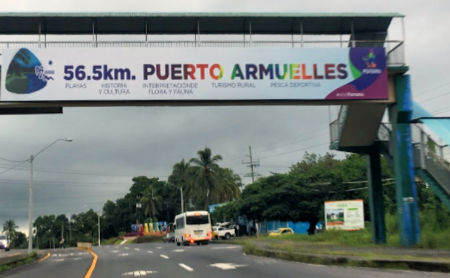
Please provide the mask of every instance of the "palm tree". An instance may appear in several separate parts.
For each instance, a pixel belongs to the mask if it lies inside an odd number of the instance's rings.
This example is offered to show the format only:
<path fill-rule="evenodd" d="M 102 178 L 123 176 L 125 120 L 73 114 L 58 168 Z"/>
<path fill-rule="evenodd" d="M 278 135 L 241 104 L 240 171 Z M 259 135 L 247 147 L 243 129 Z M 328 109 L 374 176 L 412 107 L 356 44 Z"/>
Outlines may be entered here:
<path fill-rule="evenodd" d="M 3 232 L 6 233 L 8 242 L 8 245 L 10 245 L 10 241 L 11 243 L 14 238 L 16 233 L 16 230 L 18 227 L 12 219 L 8 219 L 10 220 L 5 221 L 3 225 Z"/>
<path fill-rule="evenodd" d="M 169 176 L 168 181 L 170 185 L 180 189 L 181 193 L 184 189 L 184 193 L 183 199 L 182 201 L 180 196 L 180 203 L 186 204 L 185 200 L 188 198 L 184 197 L 185 196 L 189 196 L 191 192 L 188 191 L 193 187 L 188 185 L 192 184 L 191 183 L 192 177 L 189 175 L 193 172 L 191 171 L 190 170 L 190 165 L 188 161 L 187 164 L 183 158 L 180 162 L 176 163 L 173 167 L 172 174 Z M 184 209 L 180 208 L 180 211 Z"/>
<path fill-rule="evenodd" d="M 197 152 L 199 158 L 193 158 L 189 161 L 192 165 L 191 168 L 194 174 L 193 186 L 200 198 L 197 200 L 203 203 L 203 208 L 207 210 L 210 203 L 211 197 L 211 193 L 216 190 L 216 188 L 219 184 L 218 180 L 220 169 L 219 165 L 216 163 L 221 160 L 222 160 L 222 156 L 218 155 L 212 156 L 211 148 L 205 147 L 205 149 Z"/>
<path fill-rule="evenodd" d="M 240 176 L 236 174 L 234 174 L 232 170 L 228 168 L 221 168 L 219 172 L 219 180 L 218 178 L 219 183 L 211 193 L 211 199 L 210 197 L 211 202 L 216 203 L 221 203 L 233 200 L 239 198 L 240 192 L 240 187 L 242 186 L 242 182 Z"/>
<path fill-rule="evenodd" d="M 153 187 L 147 187 L 144 191 L 140 201 L 143 205 L 144 209 L 144 215 L 148 217 L 150 216 L 153 222 L 153 219 L 158 211 L 158 206 L 161 200 L 161 196 L 154 196 Z"/>

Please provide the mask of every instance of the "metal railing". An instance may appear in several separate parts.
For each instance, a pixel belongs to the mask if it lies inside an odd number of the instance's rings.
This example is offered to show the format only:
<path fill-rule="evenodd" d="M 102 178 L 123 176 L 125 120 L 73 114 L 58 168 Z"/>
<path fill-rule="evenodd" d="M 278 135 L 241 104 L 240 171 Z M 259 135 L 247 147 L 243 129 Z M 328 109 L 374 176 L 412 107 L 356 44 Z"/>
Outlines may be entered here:
<path fill-rule="evenodd" d="M 339 113 L 337 119 L 333 121 L 329 124 L 330 132 L 330 145 L 335 146 L 339 143 L 341 134 L 342 132 L 342 128 L 344 124 L 347 114 L 348 110 L 348 106 L 343 104 L 340 108 Z"/>
<path fill-rule="evenodd" d="M 293 40 L 254 40 L 248 39 L 246 40 L 159 40 L 107 41 L 92 40 L 80 41 L 0 41 L 0 49 L 28 47 L 35 48 L 87 48 L 126 47 L 131 48 L 135 47 L 140 48 L 150 47 L 167 48 L 173 48 L 182 47 L 186 48 L 203 47 L 226 48 L 251 47 L 260 48 L 270 47 L 287 48 L 307 48 L 320 47 L 324 48 L 331 47 L 335 48 L 348 47 L 348 45 L 357 45 L 358 43 L 367 44 L 372 44 L 375 46 L 384 46 L 386 49 L 387 60 L 388 66 L 394 66 L 405 65 L 404 46 L 403 41 L 397 40 L 385 40 L 381 41 L 377 40 Z"/>
<path fill-rule="evenodd" d="M 413 149 L 414 167 L 422 169 L 428 172 L 441 186 L 450 196 L 450 161 L 444 156 L 445 150 L 449 145 L 440 145 L 434 140 L 417 124 L 412 124 L 412 132 L 414 136 L 412 137 Z M 378 132 L 378 140 L 388 145 L 389 154 L 392 154 L 392 129 L 389 124 L 381 123 Z"/>

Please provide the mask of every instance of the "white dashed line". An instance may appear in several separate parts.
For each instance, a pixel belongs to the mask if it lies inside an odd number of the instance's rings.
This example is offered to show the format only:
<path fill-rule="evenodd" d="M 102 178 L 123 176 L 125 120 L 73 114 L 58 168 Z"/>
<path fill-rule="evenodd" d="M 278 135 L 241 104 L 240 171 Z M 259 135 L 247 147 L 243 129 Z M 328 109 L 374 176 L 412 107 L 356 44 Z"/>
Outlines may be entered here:
<path fill-rule="evenodd" d="M 140 251 L 140 248 L 134 248 L 135 251 Z"/>
<path fill-rule="evenodd" d="M 153 254 L 153 251 L 149 250 L 148 249 L 147 253 L 152 254 Z"/>
<path fill-rule="evenodd" d="M 127 276 L 138 277 L 149 276 L 151 274 L 156 274 L 157 272 L 158 271 L 154 271 L 148 270 L 149 271 L 141 270 L 136 270 L 138 271 L 134 271 L 123 273 L 122 276 Z"/>
<path fill-rule="evenodd" d="M 169 257 L 165 255 L 161 255 L 159 256 L 165 259 L 169 259 Z"/>
<path fill-rule="evenodd" d="M 186 270 L 190 272 L 194 271 L 194 269 L 184 264 L 180 263 L 179 262 L 179 266 Z"/>
<path fill-rule="evenodd" d="M 212 264 L 209 266 L 218 268 L 222 270 L 234 270 L 238 268 L 245 267 L 248 265 L 239 265 L 231 263 L 215 263 L 217 264 Z"/>
<path fill-rule="evenodd" d="M 182 249 L 174 249 L 176 250 L 172 250 L 172 252 L 175 252 L 180 253 L 186 251 Z"/>
<path fill-rule="evenodd" d="M 156 248 L 159 249 L 159 250 L 163 248 L 159 246 Z"/>

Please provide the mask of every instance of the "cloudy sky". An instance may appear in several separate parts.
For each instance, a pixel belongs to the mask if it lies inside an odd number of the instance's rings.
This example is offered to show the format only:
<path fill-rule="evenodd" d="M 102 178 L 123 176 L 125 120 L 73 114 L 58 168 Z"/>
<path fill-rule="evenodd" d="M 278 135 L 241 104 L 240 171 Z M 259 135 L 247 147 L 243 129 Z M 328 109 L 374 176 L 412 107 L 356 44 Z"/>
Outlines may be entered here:
<path fill-rule="evenodd" d="M 106 200 L 122 197 L 129 189 L 132 177 L 140 175 L 156 176 L 166 180 L 174 163 L 195 156 L 197 151 L 208 145 L 214 153 L 223 155 L 222 166 L 230 167 L 243 177 L 249 170 L 241 162 L 247 158 L 249 144 L 253 149 L 253 155 L 262 165 L 255 170 L 263 176 L 271 172 L 285 172 L 292 164 L 301 159 L 305 151 L 322 154 L 328 151 L 329 136 L 328 131 L 329 119 L 335 116 L 336 107 L 280 106 L 243 106 L 239 107 L 127 107 L 95 108 L 65 108 L 63 114 L 45 115 L 0 116 L 0 157 L 12 160 L 24 160 L 58 138 L 69 137 L 74 139 L 72 143 L 59 142 L 41 154 L 35 161 L 35 216 L 47 214 L 76 213 L 92 208 L 99 211 Z M 197 0 L 186 1 L 182 0 L 160 1 L 129 0 L 125 1 L 87 0 L 1 0 L 0 12 L 34 12 L 38 11 L 55 12 L 132 11 L 147 12 L 397 12 L 405 15 L 406 43 L 406 56 L 412 78 L 412 86 L 415 100 L 439 116 L 450 115 L 450 79 L 447 68 L 450 61 L 448 50 L 450 39 L 448 35 L 450 1 L 442 0 L 352 1 L 319 0 L 313 1 L 283 0 L 272 1 L 250 0 L 229 0 L 225 1 Z M 29 171 L 29 163 L 17 164 L 0 159 L 0 224 L 10 218 L 15 220 L 23 231 L 26 227 Z M 342 157 L 342 153 L 335 154 Z"/>

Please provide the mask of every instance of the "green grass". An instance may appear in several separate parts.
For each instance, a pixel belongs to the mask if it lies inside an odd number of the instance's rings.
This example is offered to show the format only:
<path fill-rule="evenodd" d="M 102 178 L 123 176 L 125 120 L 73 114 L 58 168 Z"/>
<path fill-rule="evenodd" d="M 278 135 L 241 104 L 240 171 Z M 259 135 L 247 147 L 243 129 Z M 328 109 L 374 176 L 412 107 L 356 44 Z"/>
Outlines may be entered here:
<path fill-rule="evenodd" d="M 274 237 L 266 236 L 261 238 L 268 240 L 285 240 L 294 241 L 311 242 L 329 244 L 336 244 L 350 246 L 364 246 L 364 247 L 373 245 L 372 240 L 371 232 L 366 229 L 358 231 L 348 231 L 332 230 L 320 233 L 313 236 L 299 234 L 280 236 Z"/>
<path fill-rule="evenodd" d="M 19 266 L 31 263 L 37 260 L 38 258 L 38 256 L 36 252 L 34 252 L 17 261 L 12 262 L 7 264 L 0 265 L 0 273 L 14 268 Z"/>
<path fill-rule="evenodd" d="M 120 244 L 122 241 L 123 240 L 118 237 L 113 237 L 115 238 L 106 239 L 102 240 L 101 243 L 103 245 L 113 245 Z"/>

